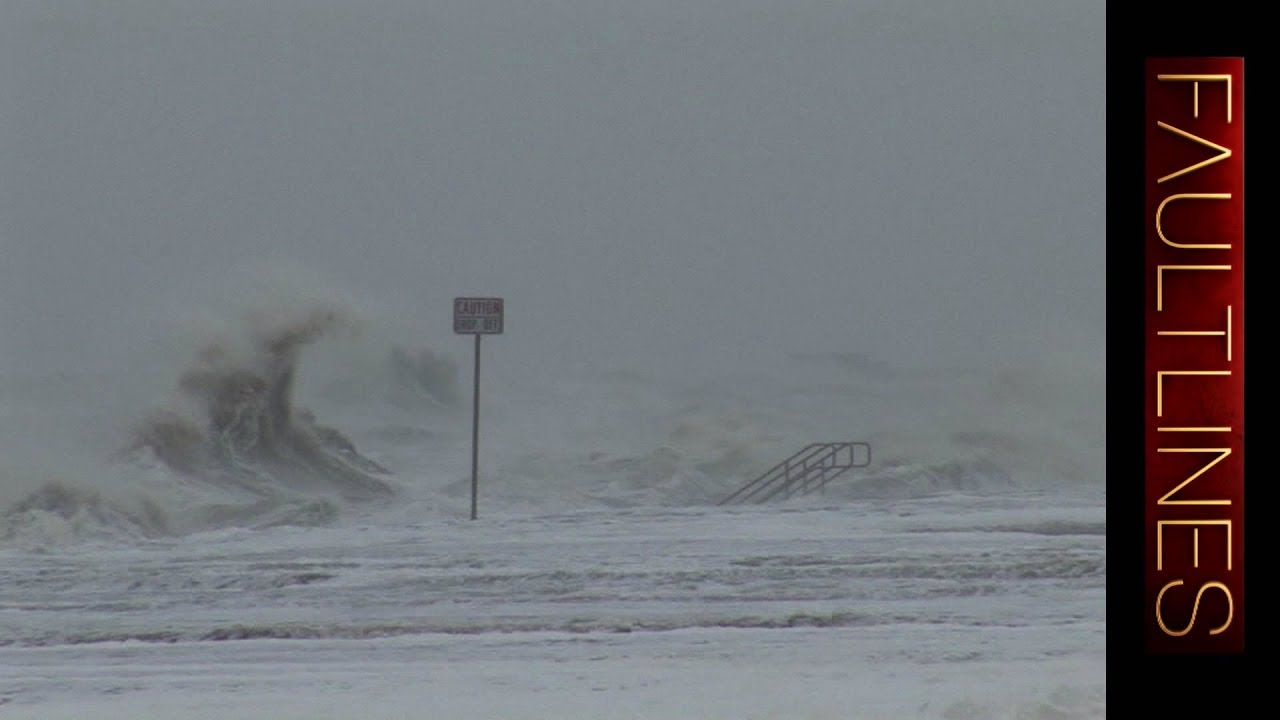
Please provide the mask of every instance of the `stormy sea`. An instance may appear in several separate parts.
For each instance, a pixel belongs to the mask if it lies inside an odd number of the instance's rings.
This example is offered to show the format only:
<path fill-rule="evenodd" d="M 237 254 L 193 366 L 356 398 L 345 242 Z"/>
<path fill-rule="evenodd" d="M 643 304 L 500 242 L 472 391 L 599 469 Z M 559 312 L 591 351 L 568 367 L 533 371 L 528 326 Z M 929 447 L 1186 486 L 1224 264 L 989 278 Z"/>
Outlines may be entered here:
<path fill-rule="evenodd" d="M 658 371 L 639 358 L 630 366 L 563 366 L 529 381 L 514 357 L 487 365 L 482 386 L 477 520 L 471 520 L 471 339 L 446 336 L 426 345 L 360 327 L 343 306 L 318 303 L 250 309 L 159 361 L 79 371 L 33 368 L 0 375 L 0 706 L 4 718 L 947 718 L 1096 718 L 1106 716 L 1105 372 L 1099 359 L 1054 357 L 1017 368 L 931 366 L 861 353 L 793 352 L 773 363 L 749 361 L 710 374 Z M 756 504 L 722 504 L 734 491 L 810 442 L 867 442 L 871 460 L 815 490 Z M 483 345 L 485 363 L 502 356 L 501 338 Z"/>

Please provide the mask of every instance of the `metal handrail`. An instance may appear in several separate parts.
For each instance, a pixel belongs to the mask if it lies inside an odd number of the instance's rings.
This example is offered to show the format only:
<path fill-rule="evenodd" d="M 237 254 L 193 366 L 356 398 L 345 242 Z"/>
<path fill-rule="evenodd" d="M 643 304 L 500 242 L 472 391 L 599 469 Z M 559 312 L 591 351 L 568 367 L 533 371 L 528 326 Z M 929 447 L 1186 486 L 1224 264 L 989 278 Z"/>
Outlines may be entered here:
<path fill-rule="evenodd" d="M 737 491 L 718 503 L 722 505 L 732 502 L 736 499 L 747 499 L 754 493 L 758 486 L 762 487 L 766 486 L 772 482 L 771 476 L 779 472 L 788 473 L 790 464 L 799 460 L 801 456 L 810 451 L 816 452 L 822 450 L 823 444 L 809 444 L 762 474 L 742 487 Z"/>
<path fill-rule="evenodd" d="M 814 467 L 819 467 L 826 457 L 832 456 L 834 452 L 829 443 L 820 443 L 811 445 L 784 461 L 782 467 L 782 474 L 768 479 L 753 490 L 740 497 L 742 502 L 750 501 L 763 493 L 767 493 L 756 502 L 764 502 L 776 495 L 779 490 L 786 490 L 790 496 L 790 488 L 795 480 L 809 474 Z"/>
<path fill-rule="evenodd" d="M 783 493 L 788 499 L 796 491 L 801 495 L 823 490 L 833 480 L 851 469 L 868 466 L 871 461 L 871 448 L 867 442 L 829 442 L 809 444 L 760 475 L 718 503 L 722 505 L 750 502 L 764 503 Z M 865 461 L 859 462 L 856 458 L 855 448 L 863 448 L 866 452 Z M 848 459 L 842 462 L 839 454 L 847 449 Z"/>

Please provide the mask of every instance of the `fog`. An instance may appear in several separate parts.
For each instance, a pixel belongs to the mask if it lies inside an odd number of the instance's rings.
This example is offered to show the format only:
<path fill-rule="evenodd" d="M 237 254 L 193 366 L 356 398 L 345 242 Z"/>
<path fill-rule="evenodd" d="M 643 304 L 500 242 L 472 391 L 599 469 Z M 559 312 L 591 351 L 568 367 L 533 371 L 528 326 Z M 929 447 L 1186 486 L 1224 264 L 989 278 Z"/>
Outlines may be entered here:
<path fill-rule="evenodd" d="M 451 334 L 451 298 L 468 294 L 506 297 L 506 334 L 485 342 L 486 362 L 496 377 L 535 378 L 585 366 L 649 367 L 695 374 L 750 362 L 783 371 L 790 352 L 861 352 L 899 366 L 1053 363 L 1102 368 L 1105 361 L 1105 4 L 1091 3 L 765 2 L 761 0 L 523 1 L 6 2 L 0 14 L 0 370 L 143 367 L 213 305 L 245 299 L 247 287 L 296 288 L 315 297 L 343 298 L 394 332 L 469 360 L 470 339 Z"/>

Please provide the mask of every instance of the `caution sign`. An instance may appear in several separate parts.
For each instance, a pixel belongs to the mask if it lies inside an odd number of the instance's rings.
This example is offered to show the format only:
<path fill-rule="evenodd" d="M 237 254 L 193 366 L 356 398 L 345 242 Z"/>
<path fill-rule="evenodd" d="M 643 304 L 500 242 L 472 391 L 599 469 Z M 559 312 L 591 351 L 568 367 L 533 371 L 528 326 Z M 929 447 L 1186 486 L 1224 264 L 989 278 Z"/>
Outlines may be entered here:
<path fill-rule="evenodd" d="M 487 298 L 466 297 L 454 299 L 453 330 L 458 334 L 503 334 L 504 304 L 503 298 Z"/>

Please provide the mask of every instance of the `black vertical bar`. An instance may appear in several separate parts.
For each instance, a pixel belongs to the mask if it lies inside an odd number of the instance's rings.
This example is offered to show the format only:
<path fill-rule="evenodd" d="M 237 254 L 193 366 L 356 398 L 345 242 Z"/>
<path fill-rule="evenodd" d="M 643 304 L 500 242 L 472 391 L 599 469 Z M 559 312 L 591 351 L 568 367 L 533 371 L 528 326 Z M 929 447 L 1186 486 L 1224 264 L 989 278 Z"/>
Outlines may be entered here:
<path fill-rule="evenodd" d="M 474 369 L 473 418 L 472 447 L 471 509 L 470 520 L 477 519 L 477 494 L 478 439 L 479 409 L 480 345 L 482 335 L 478 333 L 475 336 Z"/>

